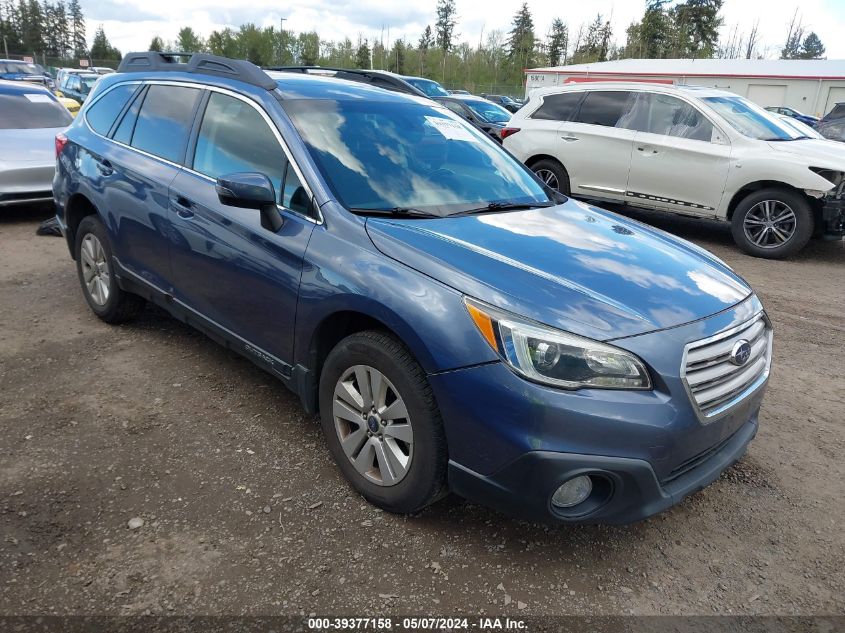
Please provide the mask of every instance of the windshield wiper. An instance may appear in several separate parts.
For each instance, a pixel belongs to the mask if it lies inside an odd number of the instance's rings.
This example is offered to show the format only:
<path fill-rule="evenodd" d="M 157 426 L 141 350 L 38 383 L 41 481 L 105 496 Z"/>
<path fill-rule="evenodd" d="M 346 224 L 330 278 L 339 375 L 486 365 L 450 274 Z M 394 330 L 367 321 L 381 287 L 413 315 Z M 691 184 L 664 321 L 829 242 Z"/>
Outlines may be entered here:
<path fill-rule="evenodd" d="M 450 217 L 477 214 L 493 211 L 518 210 L 524 210 L 536 208 L 544 208 L 553 206 L 553 202 L 543 203 L 538 202 L 532 203 L 523 203 L 503 201 L 490 202 L 486 206 L 465 210 L 450 214 Z"/>
<path fill-rule="evenodd" d="M 354 207 L 349 210 L 360 215 L 394 216 L 407 217 L 413 217 L 436 218 L 441 216 L 430 212 L 410 207 L 376 208 L 356 208 Z"/>

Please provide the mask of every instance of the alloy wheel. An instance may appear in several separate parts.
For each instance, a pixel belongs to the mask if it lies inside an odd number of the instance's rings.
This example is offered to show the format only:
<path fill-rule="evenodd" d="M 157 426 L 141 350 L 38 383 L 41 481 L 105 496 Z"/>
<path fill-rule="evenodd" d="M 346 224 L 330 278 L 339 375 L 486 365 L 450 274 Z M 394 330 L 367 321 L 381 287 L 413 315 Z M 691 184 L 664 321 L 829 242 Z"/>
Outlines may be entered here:
<path fill-rule="evenodd" d="M 413 456 L 413 431 L 405 402 L 392 383 L 378 369 L 365 365 L 356 365 L 349 368 L 338 381 L 334 390 L 333 407 L 334 426 L 344 452 L 360 475 L 372 483 L 382 486 L 392 486 L 397 484 L 407 475 Z"/>
<path fill-rule="evenodd" d="M 547 186 L 556 191 L 559 191 L 559 182 L 557 176 L 551 170 L 547 169 L 540 169 L 534 172 Z"/>
<path fill-rule="evenodd" d="M 777 200 L 764 200 L 754 205 L 747 213 L 743 222 L 743 228 L 746 238 L 757 247 L 768 249 L 778 248 L 787 243 L 795 234 L 797 226 L 797 218 L 792 208 L 784 202 Z"/>
<path fill-rule="evenodd" d="M 99 306 L 105 305 L 109 299 L 110 287 L 110 274 L 105 250 L 97 237 L 89 232 L 82 240 L 80 252 L 83 276 L 87 292 L 94 303 Z"/>

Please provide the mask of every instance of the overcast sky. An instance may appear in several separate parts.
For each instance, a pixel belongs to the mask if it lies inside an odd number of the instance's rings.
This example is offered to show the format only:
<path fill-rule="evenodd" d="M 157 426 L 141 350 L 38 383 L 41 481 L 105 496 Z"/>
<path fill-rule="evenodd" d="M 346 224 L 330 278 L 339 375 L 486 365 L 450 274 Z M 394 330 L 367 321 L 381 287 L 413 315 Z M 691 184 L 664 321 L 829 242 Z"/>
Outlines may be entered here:
<path fill-rule="evenodd" d="M 154 34 L 172 41 L 181 27 L 189 24 L 205 38 L 212 30 L 252 22 L 262 26 L 279 24 L 280 18 L 286 18 L 284 28 L 299 31 L 316 30 L 322 38 L 338 40 L 348 36 L 355 42 L 359 34 L 370 39 L 379 38 L 383 27 L 386 41 L 403 37 L 415 44 L 425 26 L 434 23 L 436 0 L 289 0 L 281 4 L 278 0 L 253 0 L 241 7 L 229 0 L 82 0 L 90 40 L 97 26 L 102 24 L 111 42 L 124 53 L 135 50 L 145 50 Z M 748 32 L 756 20 L 760 21 L 761 50 L 775 59 L 785 39 L 787 26 L 797 5 L 806 27 L 817 32 L 826 47 L 828 59 L 845 59 L 845 0 L 725 0 L 722 15 L 725 21 L 724 34 L 738 24 L 740 31 Z M 611 16 L 616 44 L 624 44 L 626 27 L 643 14 L 644 0 L 534 0 L 529 2 L 538 36 L 545 36 L 552 20 L 558 16 L 569 25 L 571 31 L 594 18 L 597 12 Z M 521 0 L 456 0 L 459 19 L 458 25 L 459 41 L 467 41 L 476 46 L 480 37 L 495 29 L 508 31 L 514 14 L 521 5 Z"/>

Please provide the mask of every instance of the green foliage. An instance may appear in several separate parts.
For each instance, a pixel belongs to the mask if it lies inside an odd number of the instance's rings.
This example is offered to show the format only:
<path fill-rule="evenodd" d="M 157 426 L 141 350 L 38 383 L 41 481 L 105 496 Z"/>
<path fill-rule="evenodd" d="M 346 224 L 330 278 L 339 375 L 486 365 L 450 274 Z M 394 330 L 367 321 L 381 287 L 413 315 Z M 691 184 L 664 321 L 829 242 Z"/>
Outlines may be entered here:
<path fill-rule="evenodd" d="M 441 50 L 448 53 L 452 48 L 455 35 L 454 31 L 457 23 L 457 11 L 454 0 L 438 0 L 436 11 L 436 21 L 435 25 L 436 39 L 436 43 Z"/>
<path fill-rule="evenodd" d="M 152 38 L 152 39 L 150 44 L 148 48 L 149 51 L 160 52 L 164 51 L 164 43 L 162 39 L 157 35 Z"/>
<path fill-rule="evenodd" d="M 612 33 L 612 29 L 609 21 L 605 21 L 601 14 L 597 14 L 596 18 L 587 28 L 585 37 L 579 37 L 579 42 L 576 46 L 572 58 L 572 63 L 587 63 L 607 61 L 611 43 Z"/>
<path fill-rule="evenodd" d="M 552 24 L 547 50 L 548 50 L 548 64 L 551 66 L 557 66 L 566 63 L 568 47 L 568 27 L 561 19 L 555 18 Z"/>
<path fill-rule="evenodd" d="M 368 69 L 371 67 L 370 58 L 370 51 L 366 37 L 365 39 L 360 40 L 355 56 L 355 67 L 361 69 Z"/>
<path fill-rule="evenodd" d="M 103 29 L 101 24 L 97 29 L 93 40 L 90 52 L 90 58 L 98 60 L 119 61 L 122 57 L 121 52 L 111 45 Z"/>
<path fill-rule="evenodd" d="M 798 59 L 822 59 L 826 50 L 820 39 L 816 33 L 811 31 L 803 41 Z"/>
<path fill-rule="evenodd" d="M 202 38 L 195 33 L 192 28 L 188 26 L 181 29 L 178 33 L 176 43 L 177 50 L 181 52 L 206 52 L 206 45 Z"/>

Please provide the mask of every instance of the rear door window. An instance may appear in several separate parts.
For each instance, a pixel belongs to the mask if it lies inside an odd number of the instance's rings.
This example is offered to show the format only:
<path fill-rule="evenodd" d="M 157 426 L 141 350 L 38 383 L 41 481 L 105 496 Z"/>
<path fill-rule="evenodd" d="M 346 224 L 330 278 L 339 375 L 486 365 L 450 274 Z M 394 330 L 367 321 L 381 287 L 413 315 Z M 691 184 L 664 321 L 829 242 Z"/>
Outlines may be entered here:
<path fill-rule="evenodd" d="M 137 88 L 137 84 L 124 84 L 115 87 L 94 103 L 86 112 L 86 119 L 90 126 L 98 133 L 102 135 L 107 135 L 115 121 Z"/>
<path fill-rule="evenodd" d="M 219 93 L 211 93 L 197 139 L 193 162 L 194 170 L 215 179 L 223 175 L 240 172 L 257 172 L 266 175 L 274 185 L 277 201 L 281 201 L 282 190 L 281 186 L 286 164 L 286 157 L 269 125 L 255 108 L 242 100 Z"/>
<path fill-rule="evenodd" d="M 609 127 L 624 127 L 620 124 L 620 120 L 627 113 L 635 100 L 636 94 L 628 91 L 588 91 L 581 105 L 576 121 L 584 123 Z"/>
<path fill-rule="evenodd" d="M 190 130 L 196 106 L 201 94 L 201 90 L 187 87 L 155 84 L 150 86 L 140 110 L 131 139 L 131 146 L 176 163 L 181 163 L 184 153 L 184 149 Z"/>
<path fill-rule="evenodd" d="M 561 121 L 570 121 L 576 112 L 584 94 L 583 92 L 569 92 L 558 94 L 551 94 L 544 97 L 542 105 L 531 115 L 531 119 L 537 119 Z"/>

